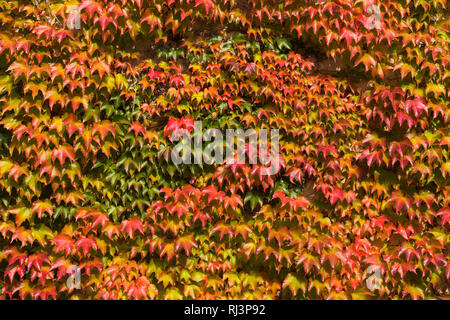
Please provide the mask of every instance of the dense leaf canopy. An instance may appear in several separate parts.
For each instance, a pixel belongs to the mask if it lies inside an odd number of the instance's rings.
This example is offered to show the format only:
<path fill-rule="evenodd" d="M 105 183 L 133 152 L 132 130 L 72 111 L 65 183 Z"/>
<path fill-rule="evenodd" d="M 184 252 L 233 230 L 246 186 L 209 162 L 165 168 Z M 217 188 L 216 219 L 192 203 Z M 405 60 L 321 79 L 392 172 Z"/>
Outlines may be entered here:
<path fill-rule="evenodd" d="M 81 1 L 43 0 L 0 1 L 0 299 L 184 299 L 293 299 L 446 298 L 450 297 L 449 111 L 449 13 L 447 0 L 116 0 Z M 262 164 L 174 164 L 169 155 L 176 144 L 169 136 L 174 130 L 190 128 L 193 120 L 202 120 L 203 129 L 279 129 L 282 167 L 276 175 L 261 175 Z M 71 266 L 80 267 L 81 289 L 66 286 Z M 380 283 L 375 289 L 367 284 L 368 269 L 380 271 Z"/>

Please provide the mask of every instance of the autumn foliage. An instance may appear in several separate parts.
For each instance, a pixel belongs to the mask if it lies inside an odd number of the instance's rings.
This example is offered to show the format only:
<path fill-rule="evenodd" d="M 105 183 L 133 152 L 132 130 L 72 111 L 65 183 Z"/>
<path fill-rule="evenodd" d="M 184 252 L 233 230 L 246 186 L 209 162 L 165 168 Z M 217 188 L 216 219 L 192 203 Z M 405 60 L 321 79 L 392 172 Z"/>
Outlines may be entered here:
<path fill-rule="evenodd" d="M 133 0 L 92 0 L 74 1 L 48 0 L 0 1 L 0 299 L 405 299 L 450 298 L 450 209 L 449 102 L 450 98 L 449 13 L 447 0 Z M 282 169 L 275 175 L 261 175 L 261 164 L 173 164 L 169 155 L 176 143 L 169 138 L 172 131 L 189 128 L 196 119 L 206 128 L 279 129 Z M 73 264 L 81 269 L 81 289 L 67 287 L 68 270 Z M 369 267 L 380 270 L 381 286 L 372 291 L 366 284 Z"/>

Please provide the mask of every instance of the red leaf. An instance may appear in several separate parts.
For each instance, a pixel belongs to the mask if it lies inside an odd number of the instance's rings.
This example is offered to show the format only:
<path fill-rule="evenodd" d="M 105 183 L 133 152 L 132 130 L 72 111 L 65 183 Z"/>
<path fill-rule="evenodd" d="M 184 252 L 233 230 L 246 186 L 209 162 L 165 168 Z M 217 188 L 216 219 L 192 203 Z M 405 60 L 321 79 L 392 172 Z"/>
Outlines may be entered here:
<path fill-rule="evenodd" d="M 54 163 L 57 158 L 62 166 L 63 166 L 65 161 L 67 158 L 72 161 L 75 161 L 75 156 L 73 147 L 69 145 L 65 145 L 57 148 L 53 150 L 52 155 L 52 160 Z"/>
<path fill-rule="evenodd" d="M 55 243 L 55 252 L 57 253 L 60 251 L 65 250 L 67 256 L 72 253 L 74 245 L 74 240 L 71 238 L 65 235 L 61 234 L 53 238 L 51 241 Z"/>
<path fill-rule="evenodd" d="M 90 248 L 94 249 L 92 250 L 97 250 L 98 248 L 96 241 L 92 238 L 92 236 L 87 237 L 85 236 L 81 236 L 77 241 L 75 245 L 76 245 L 77 250 L 79 250 L 81 246 L 84 256 L 87 256 L 87 254 Z"/>
<path fill-rule="evenodd" d="M 201 5 L 203 5 L 205 8 L 206 13 L 209 14 L 209 12 L 213 7 L 214 9 L 215 5 L 213 1 L 209 0 L 195 0 L 195 7 L 197 7 Z"/>
<path fill-rule="evenodd" d="M 132 240 L 133 238 L 133 233 L 137 230 L 144 234 L 143 229 L 143 227 L 141 219 L 138 217 L 134 217 L 128 220 L 123 220 L 121 224 L 122 228 L 122 232 L 126 232 Z"/>
<path fill-rule="evenodd" d="M 224 202 L 224 206 L 226 210 L 230 205 L 235 211 L 238 205 L 242 207 L 243 207 L 243 203 L 241 198 L 239 195 L 235 194 L 234 194 L 229 197 L 225 197 Z"/>
<path fill-rule="evenodd" d="M 440 210 L 437 214 L 437 216 L 442 216 L 442 226 L 446 225 L 444 224 L 450 223 L 450 208 L 447 207 Z"/>
<path fill-rule="evenodd" d="M 134 131 L 136 137 L 141 133 L 144 137 L 146 132 L 146 130 L 145 129 L 140 122 L 136 121 L 132 123 L 129 129 L 129 133 L 130 131 Z"/>
<path fill-rule="evenodd" d="M 164 134 L 165 136 L 169 136 L 169 139 L 172 143 L 175 138 L 179 138 L 180 137 L 184 134 L 189 134 L 194 128 L 194 121 L 192 118 L 188 117 L 182 117 L 181 119 L 171 118 L 169 120 L 167 125 L 164 130 Z"/>
<path fill-rule="evenodd" d="M 114 138 L 115 136 L 115 129 L 114 125 L 111 121 L 107 120 L 106 120 L 94 123 L 92 131 L 92 135 L 94 135 L 98 132 L 102 141 L 105 140 L 105 139 L 109 132 Z"/>
<path fill-rule="evenodd" d="M 80 12 L 84 9 L 88 13 L 89 17 L 90 20 L 95 12 L 100 16 L 103 14 L 103 9 L 101 4 L 92 0 L 83 0 L 79 8 Z"/>
<path fill-rule="evenodd" d="M 421 98 L 417 98 L 413 100 L 407 100 L 404 105 L 405 105 L 405 109 L 408 113 L 412 110 L 416 118 L 420 116 L 423 111 L 427 112 L 428 111 L 428 107 Z"/>

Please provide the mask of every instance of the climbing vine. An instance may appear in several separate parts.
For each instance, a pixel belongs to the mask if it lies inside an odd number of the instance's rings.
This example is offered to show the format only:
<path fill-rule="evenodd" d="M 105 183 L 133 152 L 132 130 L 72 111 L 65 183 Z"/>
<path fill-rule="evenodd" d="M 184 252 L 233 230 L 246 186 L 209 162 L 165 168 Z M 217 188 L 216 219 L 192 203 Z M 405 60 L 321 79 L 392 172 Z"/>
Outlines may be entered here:
<path fill-rule="evenodd" d="M 247 0 L 100 0 L 66 1 L 54 0 L 0 1 L 0 299 L 413 299 L 450 298 L 449 119 L 449 13 L 447 0 Z M 191 131 L 194 121 L 202 121 L 203 129 L 279 129 L 281 168 L 275 175 L 262 175 L 262 165 L 228 163 L 174 164 L 170 156 L 177 142 L 170 138 L 174 132 Z M 80 287 L 68 287 L 71 266 L 78 266 Z M 377 270 L 379 277 L 376 287 L 368 285 L 369 270 Z"/>

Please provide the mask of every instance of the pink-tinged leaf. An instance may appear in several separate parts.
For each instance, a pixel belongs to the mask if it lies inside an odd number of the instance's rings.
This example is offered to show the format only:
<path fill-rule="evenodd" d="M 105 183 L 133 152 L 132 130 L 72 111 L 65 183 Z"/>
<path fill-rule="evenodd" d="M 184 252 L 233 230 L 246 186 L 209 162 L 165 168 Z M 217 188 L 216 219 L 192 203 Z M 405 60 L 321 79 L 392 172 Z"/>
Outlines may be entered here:
<path fill-rule="evenodd" d="M 176 88 L 180 87 L 180 83 L 184 85 L 185 81 L 183 76 L 181 75 L 175 75 L 170 78 L 170 84 L 175 86 Z"/>
<path fill-rule="evenodd" d="M 236 210 L 237 206 L 243 207 L 243 202 L 240 196 L 236 194 L 234 194 L 229 197 L 225 197 L 224 202 L 224 206 L 226 210 L 229 207 L 233 208 L 233 210 Z"/>
<path fill-rule="evenodd" d="M 170 141 L 173 142 L 173 140 L 178 138 L 182 136 L 183 135 L 189 135 L 190 133 L 194 128 L 194 121 L 192 118 L 188 117 L 182 117 L 181 119 L 171 118 L 169 120 L 167 125 L 164 130 L 164 135 L 169 138 Z"/>
<path fill-rule="evenodd" d="M 73 147 L 69 145 L 63 145 L 53 150 L 52 155 L 52 160 L 54 163 L 57 158 L 62 166 L 63 166 L 65 162 L 66 158 L 73 162 L 74 160 L 75 162 L 75 155 Z"/>
<path fill-rule="evenodd" d="M 141 133 L 144 137 L 146 132 L 146 131 L 142 124 L 140 122 L 136 121 L 132 123 L 129 129 L 129 133 L 131 131 L 133 131 L 136 137 Z"/>
<path fill-rule="evenodd" d="M 122 232 L 125 232 L 132 239 L 133 239 L 133 235 L 136 230 L 140 231 L 141 234 L 144 234 L 143 228 L 142 221 L 139 217 L 134 217 L 128 220 L 123 220 L 121 224 L 122 228 Z"/>
<path fill-rule="evenodd" d="M 81 236 L 77 241 L 75 245 L 78 251 L 81 247 L 84 256 L 87 256 L 89 249 L 97 250 L 98 248 L 98 246 L 96 242 L 92 237 L 92 236 L 87 237 L 85 236 Z"/>

